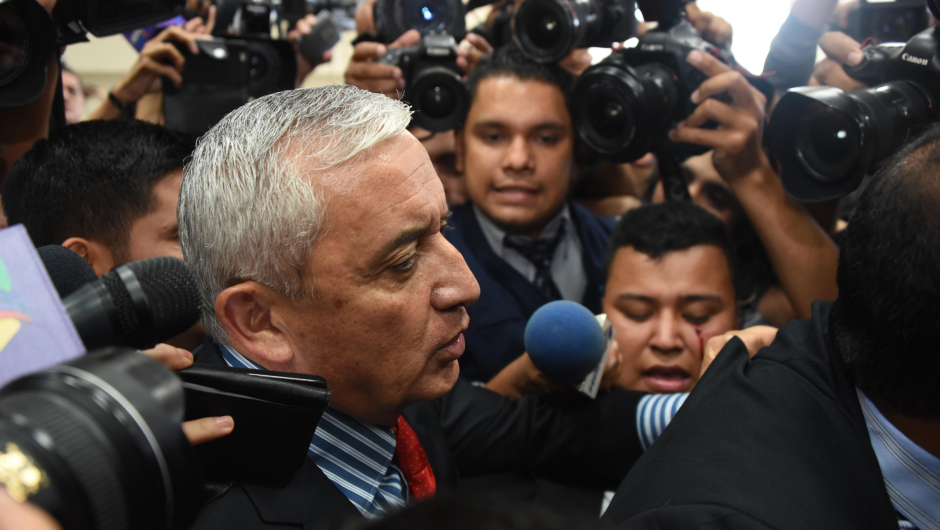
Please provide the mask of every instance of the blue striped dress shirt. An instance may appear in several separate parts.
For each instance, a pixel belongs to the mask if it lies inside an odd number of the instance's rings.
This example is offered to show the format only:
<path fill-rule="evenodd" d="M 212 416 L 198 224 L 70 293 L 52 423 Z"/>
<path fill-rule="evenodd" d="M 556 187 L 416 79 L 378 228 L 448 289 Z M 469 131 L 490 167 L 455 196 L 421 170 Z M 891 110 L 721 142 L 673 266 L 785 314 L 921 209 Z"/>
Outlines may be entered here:
<path fill-rule="evenodd" d="M 901 529 L 914 528 L 922 530 L 940 530 L 940 459 L 925 450 L 910 440 L 885 418 L 873 403 L 860 390 L 856 389 L 868 429 L 872 445 L 878 460 L 889 496 L 895 509 L 904 519 L 899 521 Z"/>
<path fill-rule="evenodd" d="M 308 449 L 308 455 L 327 477 L 364 516 L 371 518 L 384 514 L 404 505 L 408 495 L 407 486 L 401 470 L 392 463 L 396 444 L 395 432 L 390 428 L 367 424 L 328 407 L 322 415 Z M 265 369 L 226 345 L 220 344 L 220 350 L 225 361 L 229 366 L 261 370 Z"/>

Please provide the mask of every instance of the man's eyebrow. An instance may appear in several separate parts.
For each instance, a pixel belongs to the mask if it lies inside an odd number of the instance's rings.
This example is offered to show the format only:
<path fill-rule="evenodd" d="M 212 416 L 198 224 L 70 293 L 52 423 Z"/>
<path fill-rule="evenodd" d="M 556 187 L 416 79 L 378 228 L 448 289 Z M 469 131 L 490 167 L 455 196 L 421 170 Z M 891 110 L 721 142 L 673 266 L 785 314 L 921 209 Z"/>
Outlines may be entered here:
<path fill-rule="evenodd" d="M 624 293 L 617 296 L 617 300 L 628 301 L 638 301 L 642 302 L 651 303 L 655 301 L 652 297 L 641 295 L 628 293 Z"/>
<path fill-rule="evenodd" d="M 679 297 L 683 302 L 688 303 L 704 301 L 721 303 L 722 299 L 718 295 L 699 294 L 694 295 L 690 295 Z"/>
<path fill-rule="evenodd" d="M 386 256 L 398 249 L 407 246 L 431 230 L 431 224 L 424 226 L 415 226 L 407 228 L 400 233 L 397 237 L 386 245 L 383 249 L 381 256 Z M 441 224 L 445 224 L 452 214 L 449 211 L 441 217 Z"/>

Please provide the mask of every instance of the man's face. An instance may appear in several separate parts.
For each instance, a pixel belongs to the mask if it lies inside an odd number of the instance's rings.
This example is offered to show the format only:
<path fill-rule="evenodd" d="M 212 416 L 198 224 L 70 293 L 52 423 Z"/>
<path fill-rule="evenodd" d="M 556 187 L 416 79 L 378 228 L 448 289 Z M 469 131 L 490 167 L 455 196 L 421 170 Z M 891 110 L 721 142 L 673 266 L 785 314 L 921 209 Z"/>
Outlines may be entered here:
<path fill-rule="evenodd" d="M 690 194 L 694 203 L 712 213 L 724 222 L 730 229 L 740 218 L 742 214 L 740 205 L 732 190 L 719 174 L 712 161 L 712 151 L 690 158 L 683 163 L 684 169 L 688 171 L 686 176 Z M 653 203 L 662 203 L 665 199 L 662 184 L 660 181 L 654 190 Z"/>
<path fill-rule="evenodd" d="M 294 354 L 292 370 L 325 377 L 333 393 L 331 406 L 361 419 L 382 424 L 394 424 L 402 407 L 415 402 L 437 398 L 450 390 L 459 373 L 458 359 L 464 351 L 463 334 L 470 320 L 464 307 L 479 298 L 479 287 L 461 255 L 441 234 L 448 211 L 443 189 L 423 146 L 408 132 L 378 144 L 369 157 L 313 177 L 315 185 L 324 192 L 327 219 L 304 270 L 306 282 L 315 286 L 316 294 L 288 304 L 288 309 L 279 315 Z"/>
<path fill-rule="evenodd" d="M 669 252 L 657 260 L 630 247 L 619 248 L 611 266 L 611 273 L 606 285 L 603 307 L 615 329 L 615 338 L 622 357 L 620 386 L 633 390 L 661 393 L 689 391 L 699 378 L 704 344 L 711 337 L 737 328 L 737 307 L 729 265 L 723 252 L 714 245 L 699 245 L 684 250 Z"/>
<path fill-rule="evenodd" d="M 127 261 L 135 261 L 152 257 L 163 256 L 169 256 L 183 259 L 180 244 L 177 217 L 176 213 L 182 179 L 182 168 L 169 173 L 154 184 L 152 190 L 155 207 L 151 212 L 139 218 L 130 226 L 127 250 Z"/>
<path fill-rule="evenodd" d="M 464 173 L 468 194 L 475 205 L 508 232 L 536 236 L 561 208 L 570 187 L 573 173 L 573 141 L 571 121 L 562 92 L 554 85 L 538 81 L 522 81 L 513 77 L 489 77 L 480 82 L 463 130 L 457 157 L 457 167 Z"/>
<path fill-rule="evenodd" d="M 63 94 L 64 98 L 66 123 L 69 124 L 80 122 L 84 116 L 85 98 L 84 91 L 77 76 L 70 72 L 66 71 L 62 71 Z"/>
<path fill-rule="evenodd" d="M 453 130 L 435 133 L 413 126 L 410 130 L 415 137 L 419 139 L 426 150 L 437 174 L 442 182 L 448 206 L 452 207 L 464 204 L 468 199 L 464 178 L 456 168 L 455 149 L 455 135 Z"/>

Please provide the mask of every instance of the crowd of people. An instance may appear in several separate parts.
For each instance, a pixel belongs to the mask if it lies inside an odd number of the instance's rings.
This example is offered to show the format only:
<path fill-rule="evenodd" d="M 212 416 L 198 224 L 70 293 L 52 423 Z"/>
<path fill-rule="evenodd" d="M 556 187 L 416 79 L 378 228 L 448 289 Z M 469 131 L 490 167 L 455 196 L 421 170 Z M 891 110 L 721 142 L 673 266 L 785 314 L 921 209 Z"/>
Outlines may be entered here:
<path fill-rule="evenodd" d="M 84 88 L 75 73 L 50 59 L 51 82 L 31 110 L 0 108 L 0 223 L 25 226 L 35 246 L 64 245 L 86 260 L 99 277 L 120 264 L 156 256 L 182 258 L 199 280 L 202 323 L 149 353 L 174 369 L 197 363 L 322 376 L 333 396 L 316 429 L 304 464 L 288 483 L 211 479 L 192 528 L 823 528 L 940 528 L 940 126 L 926 126 L 880 167 L 851 200 L 804 205 L 786 194 L 765 135 L 776 104 L 788 88 L 813 84 L 852 90 L 865 86 L 844 71 L 863 61 L 862 45 L 843 33 L 826 33 L 836 0 L 797 0 L 771 47 L 763 76 L 753 76 L 697 49 L 682 58 L 705 79 L 690 97 L 695 110 L 667 134 L 671 141 L 702 147 L 678 166 L 691 200 L 666 199 L 663 166 L 652 153 L 630 163 L 600 161 L 585 152 L 571 115 L 573 83 L 592 61 L 586 50 L 575 50 L 557 64 L 536 62 L 505 35 L 506 19 L 522 2 L 501 0 L 459 46 L 456 62 L 470 97 L 467 114 L 456 129 L 436 133 L 412 125 L 412 111 L 400 99 L 410 88 L 401 68 L 380 60 L 391 49 L 415 45 L 422 37 L 412 29 L 389 44 L 358 38 L 342 85 L 287 90 L 256 98 L 232 111 L 199 138 L 166 128 L 160 86 L 183 84 L 184 55 L 212 32 L 216 8 L 206 1 L 194 6 L 188 24 L 166 28 L 142 48 L 137 63 L 92 112 L 84 112 Z M 537 309 L 557 300 L 574 301 L 608 318 L 614 333 L 596 400 L 541 373 L 525 351 L 526 324 Z M 683 15 L 712 46 L 727 47 L 734 36 L 729 23 L 689 2 Z M 207 441 L 239 429 L 237 417 L 192 421 L 185 430 L 192 441 Z M 372 0 L 363 2 L 355 17 L 358 35 L 376 35 Z M 63 90 L 64 123 L 50 128 L 53 93 Z M 288 33 L 292 44 L 311 32 L 317 19 L 309 14 Z M 297 50 L 297 86 L 316 68 Z M 29 511 L 30 525 L 54 524 Z M 828 58 L 816 63 L 817 42 Z"/>

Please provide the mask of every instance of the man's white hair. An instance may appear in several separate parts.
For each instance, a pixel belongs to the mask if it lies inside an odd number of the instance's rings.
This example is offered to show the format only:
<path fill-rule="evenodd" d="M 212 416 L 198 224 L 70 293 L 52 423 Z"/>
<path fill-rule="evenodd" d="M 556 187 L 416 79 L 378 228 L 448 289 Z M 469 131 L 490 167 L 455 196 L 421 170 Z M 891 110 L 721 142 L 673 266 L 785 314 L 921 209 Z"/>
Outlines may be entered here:
<path fill-rule="evenodd" d="M 202 300 L 202 320 L 208 332 L 218 341 L 226 341 L 228 334 L 215 315 L 215 300 L 224 289 L 244 280 L 255 280 L 297 300 L 311 293 L 312 287 L 304 284 L 302 271 L 324 219 L 324 204 L 311 182 L 310 173 L 328 170 L 360 155 L 373 146 L 404 131 L 410 122 L 411 110 L 400 101 L 345 85 L 278 92 L 251 102 L 230 113 L 200 139 L 189 163 L 185 167 L 178 208 L 180 236 L 184 258 L 198 279 Z"/>

